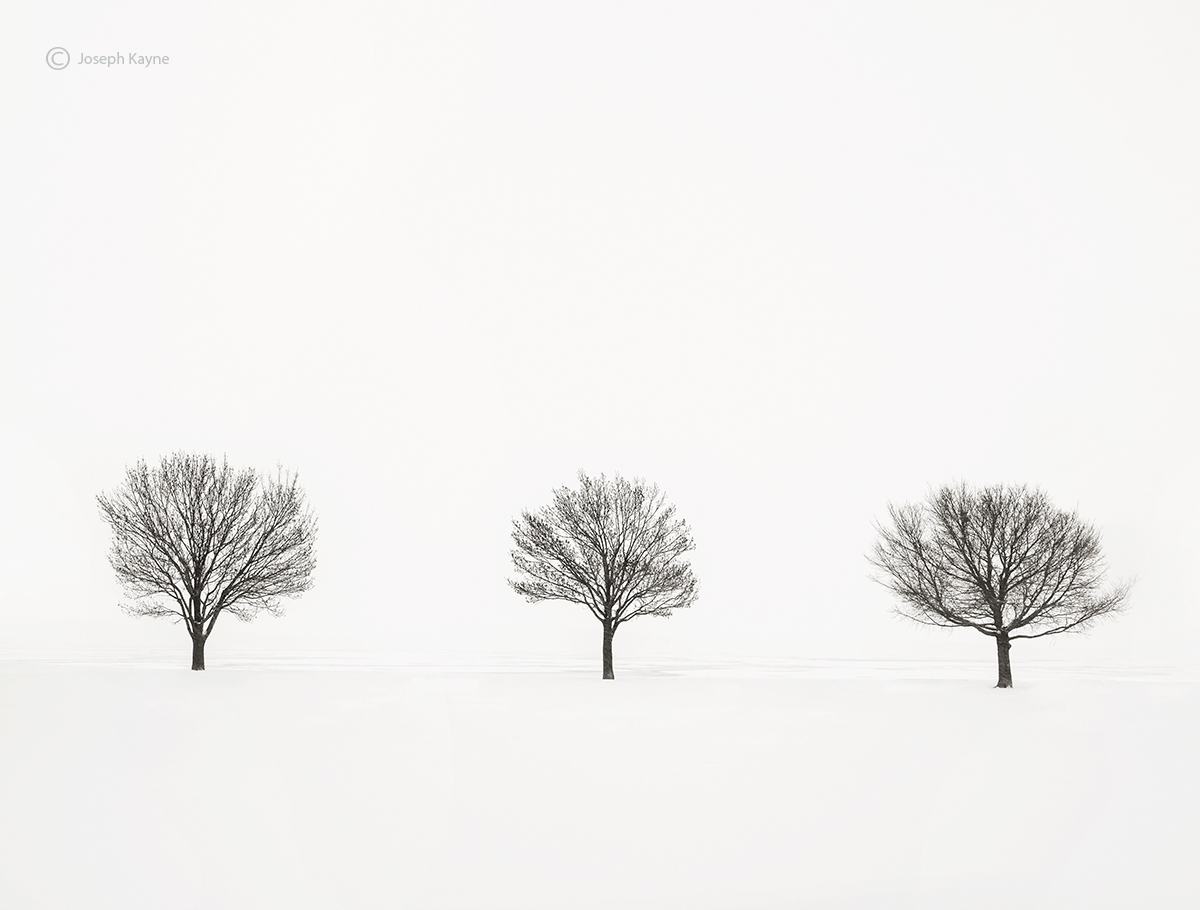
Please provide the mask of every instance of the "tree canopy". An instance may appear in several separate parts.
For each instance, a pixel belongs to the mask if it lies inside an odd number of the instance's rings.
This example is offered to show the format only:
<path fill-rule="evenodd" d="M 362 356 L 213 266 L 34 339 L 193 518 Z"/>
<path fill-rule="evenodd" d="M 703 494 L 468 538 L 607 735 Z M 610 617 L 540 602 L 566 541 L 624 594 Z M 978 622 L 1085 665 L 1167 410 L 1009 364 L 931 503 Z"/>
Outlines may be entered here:
<path fill-rule="evenodd" d="M 282 599 L 309 590 L 315 563 L 314 549 L 316 521 L 307 507 L 296 476 L 280 473 L 274 478 L 262 478 L 252 469 L 237 471 L 207 455 L 175 453 L 151 468 L 144 460 L 127 470 L 124 482 L 113 494 L 97 496 L 101 514 L 112 530 L 111 565 L 130 600 L 123 608 L 133 615 L 170 617 L 183 622 L 193 641 L 193 669 L 203 669 L 203 647 L 220 615 L 227 612 L 246 621 L 261 612 L 280 613 Z"/>
<path fill-rule="evenodd" d="M 889 507 L 890 525 L 878 527 L 878 538 L 871 560 L 879 571 L 877 579 L 896 596 L 898 613 L 917 622 L 946 627 L 970 627 L 997 640 L 1001 686 L 1012 685 L 1007 653 L 1012 640 L 1084 630 L 1101 617 L 1119 610 L 1127 600 L 1128 585 L 1105 586 L 1106 568 L 1097 531 L 1075 513 L 1056 509 L 1043 491 L 1022 486 L 991 486 L 976 490 L 960 482 L 932 491 L 924 503 Z"/>
<path fill-rule="evenodd" d="M 511 557 L 518 576 L 508 584 L 530 602 L 561 600 L 585 606 L 604 626 L 604 678 L 612 678 L 611 640 L 619 626 L 639 616 L 668 616 L 675 610 L 692 606 L 698 595 L 698 583 L 685 556 L 695 546 L 686 522 L 675 517 L 675 510 L 656 486 L 618 476 L 610 480 L 603 475 L 593 478 L 580 471 L 578 489 L 562 487 L 554 491 L 551 504 L 536 512 L 526 511 L 513 524 Z"/>

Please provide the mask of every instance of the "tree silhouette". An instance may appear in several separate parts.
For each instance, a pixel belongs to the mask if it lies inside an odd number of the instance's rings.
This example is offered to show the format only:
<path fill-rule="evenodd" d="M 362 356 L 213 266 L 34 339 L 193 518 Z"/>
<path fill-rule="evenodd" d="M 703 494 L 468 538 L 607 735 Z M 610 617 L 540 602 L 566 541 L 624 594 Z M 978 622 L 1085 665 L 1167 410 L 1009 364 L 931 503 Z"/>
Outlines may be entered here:
<path fill-rule="evenodd" d="M 1128 584 L 1104 589 L 1105 571 L 1098 532 L 1075 514 L 1056 509 L 1042 491 L 1021 486 L 990 486 L 977 491 L 960 482 L 935 491 L 920 505 L 889 506 L 890 527 L 877 526 L 879 537 L 870 561 L 880 571 L 877 579 L 899 599 L 898 613 L 915 621 L 936 626 L 972 628 L 996 640 L 999 688 L 1012 687 L 1010 653 L 1012 641 L 1086 629 L 1099 618 L 1119 610 L 1127 602 Z"/>
<path fill-rule="evenodd" d="M 131 615 L 168 617 L 182 621 L 192 641 L 192 670 L 204 670 L 204 647 L 218 618 L 227 612 L 246 622 L 262 611 L 279 615 L 282 598 L 308 591 L 315 566 L 314 545 L 316 526 L 294 474 L 262 479 L 252 468 L 238 472 L 209 456 L 176 453 L 151 469 L 144 460 L 128 470 L 123 484 L 110 496 L 97 496 L 102 517 L 112 529 L 111 564 L 131 601 L 123 606 Z"/>
<path fill-rule="evenodd" d="M 675 511 L 657 487 L 639 480 L 593 478 L 580 471 L 578 490 L 562 487 L 554 491 L 551 504 L 535 513 L 526 511 L 513 523 L 511 556 L 519 577 L 508 584 L 528 601 L 561 600 L 585 606 L 603 625 L 602 663 L 604 679 L 613 679 L 612 640 L 619 626 L 640 616 L 669 616 L 673 610 L 692 606 L 698 595 L 698 583 L 683 556 L 695 547 L 686 521 L 675 518 Z"/>

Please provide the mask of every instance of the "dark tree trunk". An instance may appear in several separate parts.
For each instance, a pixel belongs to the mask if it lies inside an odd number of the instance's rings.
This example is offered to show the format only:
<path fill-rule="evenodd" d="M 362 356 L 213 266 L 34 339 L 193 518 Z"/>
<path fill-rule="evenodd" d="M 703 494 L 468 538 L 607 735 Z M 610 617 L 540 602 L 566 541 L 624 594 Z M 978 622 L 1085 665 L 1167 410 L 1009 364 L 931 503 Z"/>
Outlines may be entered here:
<path fill-rule="evenodd" d="M 192 652 L 192 670 L 197 670 L 201 671 L 205 670 L 204 653 L 205 638 L 201 635 L 193 635 L 192 638 L 193 647 Z"/>
<path fill-rule="evenodd" d="M 1010 660 L 1011 643 L 1007 634 L 1001 633 L 996 639 L 998 664 L 998 680 L 996 688 L 1011 688 L 1013 685 Z"/>
<path fill-rule="evenodd" d="M 604 629 L 603 638 L 602 658 L 603 666 L 603 679 L 615 679 L 613 668 L 612 645 L 613 637 L 615 630 L 611 620 L 605 620 L 603 625 Z"/>

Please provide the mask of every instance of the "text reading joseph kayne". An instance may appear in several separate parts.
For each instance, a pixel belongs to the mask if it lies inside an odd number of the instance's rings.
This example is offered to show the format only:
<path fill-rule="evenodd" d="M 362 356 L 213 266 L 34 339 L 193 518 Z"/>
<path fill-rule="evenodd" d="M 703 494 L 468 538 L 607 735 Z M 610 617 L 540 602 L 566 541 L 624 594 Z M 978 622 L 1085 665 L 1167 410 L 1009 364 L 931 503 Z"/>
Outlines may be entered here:
<path fill-rule="evenodd" d="M 140 66 L 148 66 L 160 64 L 169 65 L 169 57 L 156 55 L 148 56 L 131 52 L 127 55 L 122 54 L 108 55 L 86 55 L 81 53 L 77 62 L 81 65 L 103 65 L 107 66 L 128 64 Z"/>

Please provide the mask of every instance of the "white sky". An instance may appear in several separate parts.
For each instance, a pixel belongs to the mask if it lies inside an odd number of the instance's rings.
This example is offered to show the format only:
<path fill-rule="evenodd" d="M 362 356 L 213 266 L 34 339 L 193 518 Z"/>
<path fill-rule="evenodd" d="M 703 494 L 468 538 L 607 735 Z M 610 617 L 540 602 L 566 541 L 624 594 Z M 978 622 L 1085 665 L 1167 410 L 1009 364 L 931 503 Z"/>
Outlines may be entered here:
<path fill-rule="evenodd" d="M 909 626 L 894 618 L 864 559 L 888 500 L 908 500 L 949 479 L 1035 483 L 1100 527 L 1115 576 L 1137 578 L 1131 612 L 1087 637 L 1023 645 L 1013 657 L 1019 683 L 1022 654 L 1099 661 L 1194 663 L 1200 627 L 1192 568 L 1200 547 L 1196 346 L 1200 193 L 1200 9 L 1192 4 L 586 4 L 38 3 L 9 1 L 0 26 L 0 649 L 119 647 L 188 647 L 182 629 L 121 614 L 93 496 L 120 482 L 125 465 L 180 449 L 226 454 L 234 464 L 297 469 L 321 522 L 316 587 L 279 619 L 219 623 L 209 651 L 261 648 L 599 653 L 599 626 L 578 607 L 525 604 L 506 589 L 509 520 L 582 469 L 640 475 L 660 484 L 695 530 L 701 601 L 686 615 L 628 625 L 616 639 L 618 674 L 622 654 L 993 658 L 988 639 Z M 79 54 L 168 54 L 161 67 L 79 65 Z M 50 70 L 44 54 L 58 44 L 73 54 L 67 70 Z"/>

